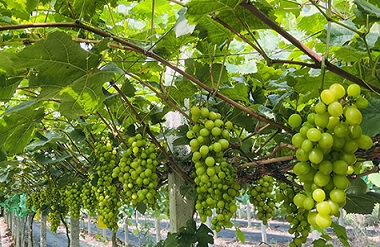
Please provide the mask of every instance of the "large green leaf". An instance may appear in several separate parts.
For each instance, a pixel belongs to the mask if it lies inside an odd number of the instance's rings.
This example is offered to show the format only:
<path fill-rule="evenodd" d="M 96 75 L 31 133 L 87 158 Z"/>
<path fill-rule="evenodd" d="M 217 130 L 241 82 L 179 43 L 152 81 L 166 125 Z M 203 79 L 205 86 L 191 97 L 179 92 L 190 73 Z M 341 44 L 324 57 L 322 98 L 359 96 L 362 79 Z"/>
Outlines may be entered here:
<path fill-rule="evenodd" d="M 342 26 L 335 23 L 331 23 L 330 42 L 330 46 L 342 46 L 350 41 L 354 38 L 355 34 L 354 32 Z M 356 29 L 355 25 L 352 22 L 348 21 L 344 21 L 343 23 L 348 26 L 349 26 L 354 29 Z M 327 30 L 326 28 L 320 38 L 324 41 L 326 41 L 326 36 Z"/>
<path fill-rule="evenodd" d="M 238 83 L 233 87 L 225 87 L 220 89 L 220 92 L 233 100 L 242 102 L 247 103 L 249 103 L 249 89 L 247 85 L 243 83 Z"/>
<path fill-rule="evenodd" d="M 6 78 L 6 76 L 4 75 L 0 75 L 0 89 L 1 87 L 0 94 L 0 100 L 6 102 L 10 100 L 15 92 L 22 78 L 15 77 L 11 78 Z"/>
<path fill-rule="evenodd" d="M 378 18 L 380 18 L 380 8 L 372 4 L 367 1 L 363 0 L 354 0 L 354 2 L 357 6 L 360 11 L 364 14 L 374 16 Z"/>
<path fill-rule="evenodd" d="M 37 0 L 5 0 L 5 4 L 6 3 L 8 9 L 12 10 L 12 15 L 18 18 L 25 19 L 23 20 L 28 20 L 30 16 L 32 11 L 37 7 L 39 1 Z"/>
<path fill-rule="evenodd" d="M 24 148 L 32 139 L 37 126 L 40 121 L 44 115 L 44 109 L 40 108 L 36 109 L 28 107 L 26 108 L 20 108 L 20 110 L 4 115 L 0 119 L 0 145 L 5 150 L 12 154 L 22 152 Z"/>
<path fill-rule="evenodd" d="M 39 41 L 34 45 L 26 48 L 18 54 L 17 62 L 19 67 L 35 68 L 39 71 L 36 80 L 36 85 L 42 88 L 38 100 L 44 100 L 53 98 L 62 100 L 60 110 L 62 114 L 71 119 L 76 118 L 82 115 L 95 112 L 104 100 L 104 95 L 102 91 L 102 85 L 111 79 L 114 73 L 121 72 L 114 63 L 108 64 L 100 69 L 97 68 L 100 59 L 100 55 L 83 50 L 80 46 L 72 41 L 70 36 L 61 32 L 54 32 L 48 36 L 47 40 Z"/>
<path fill-rule="evenodd" d="M 185 6 L 188 8 L 187 13 L 189 15 L 200 15 L 209 14 L 213 12 L 219 12 L 225 10 L 230 10 L 236 8 L 240 2 L 240 0 L 216 0 L 212 1 L 206 0 L 192 0 Z"/>
<path fill-rule="evenodd" d="M 69 2 L 66 0 L 57 0 L 54 6 L 54 8 L 58 13 L 71 17 L 71 18 L 82 19 L 90 20 L 95 14 L 97 10 L 103 10 L 103 9 L 105 5 L 109 4 L 114 7 L 117 1 L 115 0 L 72 0 Z"/>
<path fill-rule="evenodd" d="M 370 98 L 369 100 L 369 104 L 367 108 L 362 110 L 363 120 L 361 124 L 362 130 L 363 128 L 363 133 L 364 133 L 370 136 L 374 136 L 378 134 L 380 134 L 380 127 L 378 124 L 380 120 L 380 100 L 375 98 Z"/>
<path fill-rule="evenodd" d="M 349 194 L 347 195 L 346 204 L 344 207 L 347 213 L 367 214 L 371 214 L 376 203 L 380 203 L 380 199 L 371 195 L 371 194 L 366 193 L 366 194 L 359 195 Z"/>
<path fill-rule="evenodd" d="M 62 32 L 54 32 L 47 37 L 47 39 L 37 42 L 33 45 L 27 47 L 17 54 L 18 58 L 15 62 L 19 68 L 34 68 L 38 70 L 38 75 L 36 79 L 37 86 L 40 86 L 42 89 L 40 97 L 44 99 L 57 96 L 62 88 L 69 85 L 74 81 L 84 76 L 98 65 L 100 57 L 99 54 L 90 53 L 81 48 L 79 44 L 73 42 L 71 36 L 68 35 Z"/>

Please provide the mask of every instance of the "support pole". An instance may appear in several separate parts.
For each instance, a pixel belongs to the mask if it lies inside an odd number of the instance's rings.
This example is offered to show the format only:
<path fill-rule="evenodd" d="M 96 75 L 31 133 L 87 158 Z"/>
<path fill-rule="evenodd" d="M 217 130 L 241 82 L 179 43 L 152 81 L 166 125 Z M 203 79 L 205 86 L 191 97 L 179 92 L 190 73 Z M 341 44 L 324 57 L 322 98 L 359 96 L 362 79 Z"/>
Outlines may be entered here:
<path fill-rule="evenodd" d="M 41 213 L 41 224 L 40 241 L 40 247 L 46 247 L 47 245 L 46 237 L 47 233 L 47 214 L 42 212 Z"/>
<path fill-rule="evenodd" d="M 108 229 L 104 228 L 103 229 L 103 238 L 106 239 L 107 238 L 106 231 Z"/>
<path fill-rule="evenodd" d="M 188 196 L 184 196 L 180 194 L 180 187 L 184 184 L 184 180 L 181 176 L 174 172 L 169 174 L 168 175 L 169 204 L 170 220 L 170 232 L 174 233 L 178 231 L 182 226 L 185 226 L 187 221 L 193 218 L 194 202 L 195 198 L 191 198 Z M 166 126 L 169 128 L 177 128 L 185 122 L 180 113 L 176 112 L 169 112 L 166 116 Z M 177 157 L 183 157 L 189 152 L 189 148 L 185 146 L 174 146 L 173 144 L 174 138 L 168 137 L 168 145 L 169 147 Z"/>
<path fill-rule="evenodd" d="M 15 237 L 16 243 L 16 247 L 21 247 L 21 240 L 22 224 L 22 218 L 17 216 L 16 217 L 16 232 L 15 230 L 16 239 Z"/>
<path fill-rule="evenodd" d="M 92 216 L 88 215 L 88 227 L 87 225 L 88 229 L 88 235 L 91 235 L 91 217 Z"/>
<path fill-rule="evenodd" d="M 32 229 L 33 224 L 33 220 L 34 214 L 28 214 L 27 219 L 28 217 L 28 245 L 26 246 L 31 247 L 33 247 L 33 227 Z"/>
<path fill-rule="evenodd" d="M 129 245 L 129 234 L 128 236 L 129 232 L 128 227 L 129 227 L 128 222 L 128 217 L 125 218 L 124 227 L 125 234 L 124 238 L 125 246 L 128 247 Z"/>
<path fill-rule="evenodd" d="M 70 218 L 70 240 L 71 238 L 70 246 L 73 247 L 78 247 L 80 246 L 79 239 L 80 230 L 79 225 L 79 219 L 76 219 Z"/>
<path fill-rule="evenodd" d="M 263 243 L 267 243 L 267 238 L 266 227 L 268 227 L 261 222 L 261 226 L 262 240 Z"/>
<path fill-rule="evenodd" d="M 26 234 L 25 234 L 27 219 L 27 217 L 23 218 L 20 218 L 21 226 L 21 247 L 26 247 L 26 243 L 25 238 Z"/>
<path fill-rule="evenodd" d="M 156 241 L 157 243 L 161 240 L 161 236 L 160 229 L 161 231 L 160 225 L 160 221 L 157 217 L 155 221 L 156 235 Z"/>
<path fill-rule="evenodd" d="M 251 219 L 252 220 L 251 206 L 249 201 L 247 201 L 247 214 L 248 228 L 252 227 Z"/>

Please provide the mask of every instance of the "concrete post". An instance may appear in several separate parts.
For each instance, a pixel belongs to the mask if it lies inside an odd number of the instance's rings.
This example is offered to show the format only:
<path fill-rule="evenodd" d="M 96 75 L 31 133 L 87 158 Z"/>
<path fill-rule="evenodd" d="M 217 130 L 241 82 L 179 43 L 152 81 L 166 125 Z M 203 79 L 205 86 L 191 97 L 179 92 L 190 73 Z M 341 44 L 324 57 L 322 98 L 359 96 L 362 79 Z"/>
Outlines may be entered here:
<path fill-rule="evenodd" d="M 92 216 L 88 215 L 88 227 L 87 225 L 88 229 L 88 235 L 92 234 L 91 233 L 91 217 Z"/>
<path fill-rule="evenodd" d="M 129 234 L 128 225 L 129 227 L 128 223 L 128 219 L 127 217 L 125 218 L 124 227 L 125 234 L 124 238 L 125 246 L 128 247 L 129 245 L 129 237 L 128 232 Z"/>
<path fill-rule="evenodd" d="M 180 189 L 181 185 L 185 182 L 183 178 L 179 175 L 174 172 L 168 175 L 169 201 L 170 223 L 170 232 L 174 233 L 178 231 L 182 226 L 185 226 L 188 220 L 193 218 L 194 199 L 187 196 L 182 196 L 180 193 Z M 184 121 L 180 113 L 176 112 L 169 112 L 166 116 L 166 126 L 169 128 L 175 128 L 183 124 Z M 184 157 L 189 151 L 189 147 L 183 146 L 173 146 L 174 138 L 168 136 L 168 145 L 175 155 Z"/>
<path fill-rule="evenodd" d="M 180 193 L 180 188 L 184 181 L 182 177 L 175 173 L 170 173 L 168 176 L 169 198 L 170 225 L 170 232 L 174 233 L 178 231 L 181 227 L 185 226 L 187 221 L 192 218 L 193 214 L 193 207 L 194 203 L 192 198 L 184 197 Z"/>
<path fill-rule="evenodd" d="M 267 238 L 266 227 L 268 227 L 261 222 L 261 228 L 262 238 L 262 242 L 267 243 Z"/>
<path fill-rule="evenodd" d="M 47 214 L 41 212 L 41 224 L 40 241 L 40 247 L 46 247 L 47 245 L 46 237 L 47 233 Z"/>
<path fill-rule="evenodd" d="M 249 228 L 252 227 L 251 218 L 252 220 L 251 206 L 249 201 L 247 201 L 247 216 L 248 226 Z"/>
<path fill-rule="evenodd" d="M 76 219 L 70 218 L 70 240 L 71 238 L 70 245 L 72 247 L 78 247 L 80 246 L 79 241 L 80 230 L 79 225 L 79 219 Z"/>
<path fill-rule="evenodd" d="M 15 230 L 16 239 L 15 237 L 16 243 L 16 247 L 21 247 L 21 239 L 22 225 L 22 221 L 21 217 L 16 216 L 15 221 L 16 219 L 16 232 Z"/>
<path fill-rule="evenodd" d="M 161 234 L 160 229 L 161 231 L 160 224 L 160 220 L 156 218 L 155 222 L 156 234 L 156 242 L 158 243 L 161 239 Z"/>
<path fill-rule="evenodd" d="M 33 222 L 33 214 L 28 214 L 27 219 L 28 217 L 28 242 L 27 246 L 29 247 L 33 247 L 33 230 L 32 226 Z"/>

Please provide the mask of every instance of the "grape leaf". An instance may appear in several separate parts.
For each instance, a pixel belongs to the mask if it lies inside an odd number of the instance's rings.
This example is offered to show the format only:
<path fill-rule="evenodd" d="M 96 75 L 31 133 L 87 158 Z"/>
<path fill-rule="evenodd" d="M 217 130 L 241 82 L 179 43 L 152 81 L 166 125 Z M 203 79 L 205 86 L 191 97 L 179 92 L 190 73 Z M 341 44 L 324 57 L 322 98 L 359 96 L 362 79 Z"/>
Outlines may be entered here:
<path fill-rule="evenodd" d="M 331 23 L 330 42 L 330 46 L 342 46 L 350 41 L 355 35 L 356 34 L 352 31 L 335 23 Z M 353 28 L 354 29 L 356 29 L 355 25 L 350 21 L 343 21 L 344 24 Z M 327 33 L 326 29 L 325 29 L 320 37 L 321 40 L 325 42 Z"/>
<path fill-rule="evenodd" d="M 374 136 L 378 134 L 380 134 L 380 126 L 376 123 L 380 123 L 380 100 L 375 98 L 370 98 L 368 107 L 365 109 L 361 110 L 363 117 L 363 119 L 361 125 L 364 134 L 368 135 L 369 136 Z"/>
<path fill-rule="evenodd" d="M 350 243 L 349 245 L 346 229 L 346 228 L 337 224 L 333 222 L 332 225 L 331 225 L 336 235 L 344 246 L 346 247 L 350 247 Z"/>
<path fill-rule="evenodd" d="M 198 242 L 197 246 L 202 247 L 208 247 L 209 245 L 214 243 L 213 234 L 212 230 L 204 224 L 202 223 L 198 229 L 197 228 L 196 234 Z"/>
<path fill-rule="evenodd" d="M 331 50 L 336 56 L 339 59 L 343 62 L 354 62 L 359 61 L 359 60 L 368 56 L 368 53 L 365 52 L 350 46 L 343 46 L 334 49 L 333 47 Z"/>
<path fill-rule="evenodd" d="M 375 205 L 375 204 L 380 202 L 380 200 L 370 194 L 365 193 L 367 194 L 359 195 L 347 194 L 346 204 L 344 207 L 347 213 L 367 214 L 371 214 Z"/>
<path fill-rule="evenodd" d="M 43 148 L 44 146 L 48 144 L 52 144 L 55 145 L 57 141 L 59 141 L 61 142 L 65 140 L 66 139 L 56 133 L 51 131 L 48 131 L 44 137 L 45 138 L 40 138 L 40 140 L 33 142 L 27 146 L 25 147 L 25 151 L 34 151 L 34 150 Z"/>
<path fill-rule="evenodd" d="M 42 108 L 35 109 L 23 108 L 19 108 L 19 110 L 12 111 L 12 113 L 7 112 L 6 116 L 3 114 L 0 120 L 0 146 L 6 151 L 12 154 L 21 152 L 24 148 L 31 140 L 38 124 L 41 120 L 44 115 L 44 109 Z"/>
<path fill-rule="evenodd" d="M 239 239 L 244 245 L 246 237 L 242 231 L 237 227 L 235 227 L 236 233 L 236 238 Z"/>
<path fill-rule="evenodd" d="M 380 173 L 373 173 L 368 175 L 368 180 L 378 187 L 380 187 Z"/>
<path fill-rule="evenodd" d="M 240 2 L 240 0 L 216 0 L 212 1 L 206 0 L 193 0 L 186 4 L 186 7 L 188 8 L 187 12 L 187 15 L 202 15 L 207 14 L 218 11 L 219 12 L 225 10 L 233 9 L 237 7 Z"/>
<path fill-rule="evenodd" d="M 354 2 L 357 6 L 360 11 L 362 11 L 362 13 L 370 15 L 375 16 L 378 18 L 380 18 L 380 9 L 374 5 L 364 0 L 354 0 Z"/>
<path fill-rule="evenodd" d="M 142 202 L 138 202 L 136 205 L 136 210 L 142 214 L 146 214 L 145 213 L 147 209 L 147 208 L 146 204 Z"/>
<path fill-rule="evenodd" d="M 243 83 L 238 83 L 233 87 L 225 87 L 220 89 L 220 92 L 226 96 L 232 99 L 232 100 L 239 101 L 246 103 L 249 103 L 248 97 L 249 93 L 249 89 L 247 85 Z"/>
<path fill-rule="evenodd" d="M 346 194 L 361 195 L 365 194 L 368 190 L 368 185 L 360 178 L 356 179 L 352 179 L 350 182 L 350 186 L 346 189 Z"/>
<path fill-rule="evenodd" d="M 0 94 L 0 100 L 6 102 L 10 100 L 15 92 L 22 78 L 15 77 L 11 78 L 6 78 L 5 75 L 0 75 L 0 89 L 1 87 Z"/>
<path fill-rule="evenodd" d="M 4 1 L 7 3 L 7 8 L 12 10 L 12 15 L 16 17 L 20 18 L 24 20 L 28 20 L 30 16 L 32 11 L 38 6 L 38 0 L 16 0 L 18 1 L 12 0 L 8 0 Z"/>

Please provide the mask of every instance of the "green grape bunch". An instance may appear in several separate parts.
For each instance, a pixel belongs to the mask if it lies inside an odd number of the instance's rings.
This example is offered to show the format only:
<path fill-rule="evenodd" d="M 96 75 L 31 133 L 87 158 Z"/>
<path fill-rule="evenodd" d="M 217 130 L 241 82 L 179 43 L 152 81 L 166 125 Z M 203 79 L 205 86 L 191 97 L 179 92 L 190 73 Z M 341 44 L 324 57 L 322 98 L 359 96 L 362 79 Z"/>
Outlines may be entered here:
<path fill-rule="evenodd" d="M 200 216 L 200 220 L 204 222 L 213 215 L 213 209 L 216 215 L 211 220 L 213 230 L 219 231 L 224 227 L 232 227 L 230 220 L 237 209 L 236 202 L 236 198 L 239 194 L 240 186 L 236 181 L 237 175 L 234 167 L 228 163 L 228 160 L 224 157 L 224 153 L 229 146 L 230 133 L 232 129 L 233 125 L 230 121 L 225 122 L 221 119 L 221 115 L 206 108 L 200 108 L 194 105 L 191 109 L 191 117 L 196 122 L 186 134 L 188 139 L 190 139 L 190 148 L 192 152 L 192 161 L 195 167 L 194 178 L 196 186 L 197 197 L 195 207 Z"/>
<path fill-rule="evenodd" d="M 373 143 L 371 138 L 363 133 L 360 125 L 363 119 L 362 114 L 360 110 L 368 107 L 368 101 L 361 94 L 361 90 L 359 86 L 355 84 L 351 84 L 346 90 L 342 85 L 336 83 L 331 85 L 328 89 L 323 90 L 320 94 L 320 101 L 314 105 L 313 111 L 307 117 L 307 121 L 302 124 L 302 118 L 297 114 L 293 114 L 288 121 L 289 125 L 294 128 L 299 128 L 299 130 L 292 138 L 292 144 L 297 147 L 296 156 L 298 163 L 293 167 L 293 171 L 302 183 L 305 191 L 300 192 L 294 196 L 294 203 L 298 208 L 308 210 L 309 214 L 308 220 L 311 225 L 316 225 L 322 228 L 329 227 L 332 223 L 332 216 L 338 216 L 340 208 L 344 206 L 346 202 L 346 195 L 345 190 L 350 184 L 348 177 L 354 171 L 353 167 L 357 161 L 355 153 L 358 149 L 368 149 L 372 147 Z"/>
<path fill-rule="evenodd" d="M 275 215 L 275 205 L 276 201 L 274 192 L 273 192 L 275 180 L 270 175 L 265 175 L 255 183 L 250 185 L 247 190 L 250 197 L 250 202 L 254 205 L 257 212 L 258 219 L 262 221 L 264 225 L 267 225 L 268 221 L 271 217 Z"/>
<path fill-rule="evenodd" d="M 159 164 L 159 149 L 155 144 L 146 137 L 141 134 L 137 134 L 134 136 L 128 138 L 127 145 L 128 145 L 119 162 L 112 172 L 112 177 L 117 178 L 123 184 L 124 202 L 129 205 L 136 206 L 140 201 L 149 207 L 147 208 L 155 209 L 157 205 L 157 201 L 159 194 L 157 190 L 158 182 L 157 167 Z"/>
<path fill-rule="evenodd" d="M 50 230 L 55 233 L 56 233 L 58 228 L 60 225 L 60 214 L 59 210 L 57 210 L 53 205 L 52 208 L 48 215 L 48 220 L 50 224 Z"/>
<path fill-rule="evenodd" d="M 91 216 L 95 216 L 96 215 L 97 207 L 98 201 L 97 203 L 96 196 L 96 187 L 94 187 L 91 183 L 91 181 L 90 181 L 86 183 L 82 186 L 82 188 L 81 199 L 83 204 L 83 208 L 87 210 L 89 215 Z"/>
<path fill-rule="evenodd" d="M 75 183 L 74 183 L 67 185 L 65 190 L 64 192 L 65 204 L 68 206 L 69 210 L 70 217 L 74 219 L 79 219 L 80 215 L 80 211 L 82 206 L 81 193 L 81 186 Z"/>
<path fill-rule="evenodd" d="M 279 190 L 276 191 L 276 201 L 281 204 L 281 206 L 285 208 L 287 214 L 286 219 L 290 226 L 288 233 L 294 235 L 291 243 L 288 245 L 291 247 L 297 247 L 302 246 L 303 243 L 306 243 L 309 234 L 311 230 L 311 226 L 308 220 L 309 211 L 303 208 L 299 208 L 294 202 L 294 197 L 299 191 L 299 190 L 285 183 L 279 183 Z"/>
<path fill-rule="evenodd" d="M 99 161 L 95 168 L 97 173 L 98 177 L 97 183 L 95 191 L 95 196 L 97 204 L 95 207 L 97 210 L 99 219 L 103 221 L 108 228 L 115 232 L 117 231 L 118 227 L 118 218 L 120 203 L 120 197 L 117 186 L 113 181 L 112 172 L 118 161 L 118 155 L 117 149 L 113 147 L 111 142 L 109 138 L 102 137 L 100 142 L 95 142 L 95 156 Z M 94 208 L 90 209 L 93 210 Z"/>

